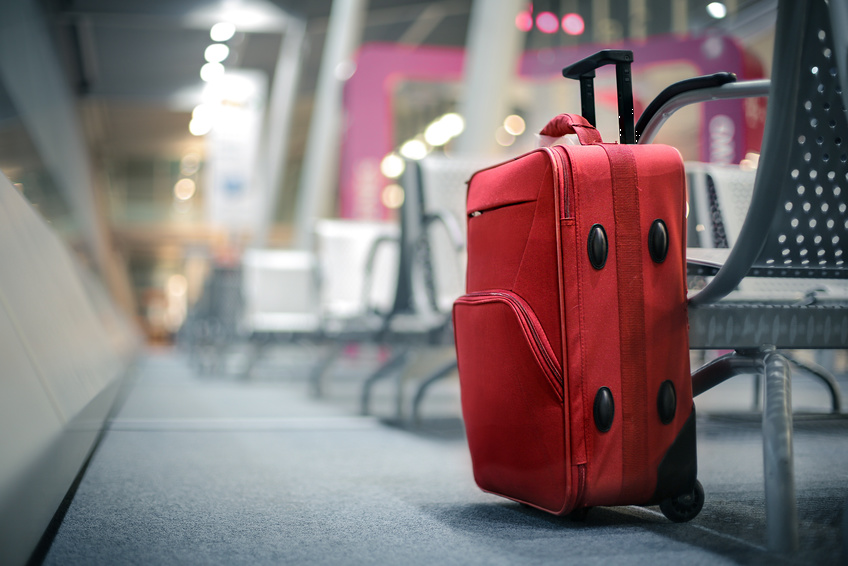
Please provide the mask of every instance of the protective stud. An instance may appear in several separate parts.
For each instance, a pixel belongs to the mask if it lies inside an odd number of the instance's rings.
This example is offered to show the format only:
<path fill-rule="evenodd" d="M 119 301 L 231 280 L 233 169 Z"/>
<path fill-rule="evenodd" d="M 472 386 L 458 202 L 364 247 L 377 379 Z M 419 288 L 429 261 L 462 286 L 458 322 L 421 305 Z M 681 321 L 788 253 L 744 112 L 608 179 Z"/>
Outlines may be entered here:
<path fill-rule="evenodd" d="M 607 260 L 609 247 L 606 233 L 602 225 L 596 224 L 591 227 L 589 232 L 588 243 L 588 256 L 591 264 L 595 269 L 599 270 L 603 268 Z"/>
<path fill-rule="evenodd" d="M 673 383 L 667 379 L 660 386 L 657 401 L 657 408 L 660 419 L 663 424 L 668 424 L 672 422 L 676 413 L 676 392 Z"/>
<path fill-rule="evenodd" d="M 669 241 L 668 230 L 663 220 L 657 218 L 653 223 L 650 229 L 648 237 L 648 247 L 652 260 L 656 263 L 663 263 L 667 255 L 669 246 Z"/>
<path fill-rule="evenodd" d="M 594 419 L 597 429 L 603 433 L 608 432 L 611 428 L 614 418 L 614 403 L 612 393 L 607 387 L 602 387 L 597 392 L 594 403 Z"/>

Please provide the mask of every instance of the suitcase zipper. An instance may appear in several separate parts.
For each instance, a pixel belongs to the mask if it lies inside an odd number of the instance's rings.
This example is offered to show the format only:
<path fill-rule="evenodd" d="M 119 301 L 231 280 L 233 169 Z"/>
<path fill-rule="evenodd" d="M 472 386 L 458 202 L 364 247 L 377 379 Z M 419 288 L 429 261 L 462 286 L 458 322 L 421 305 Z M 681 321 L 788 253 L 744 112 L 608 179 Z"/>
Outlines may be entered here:
<path fill-rule="evenodd" d="M 557 146 L 550 148 L 544 148 L 550 155 L 554 168 L 555 183 L 558 182 L 555 188 L 558 194 L 560 201 L 560 219 L 564 219 L 570 217 L 570 202 L 567 183 L 565 176 L 565 160 Z"/>
<path fill-rule="evenodd" d="M 562 373 L 556 360 L 551 355 L 545 343 L 532 321 L 536 317 L 530 313 L 529 307 L 525 305 L 524 301 L 512 294 L 507 292 L 487 291 L 470 293 L 458 300 L 468 299 L 468 302 L 485 302 L 485 298 L 496 297 L 502 300 L 520 312 L 524 321 L 528 322 L 527 326 L 531 333 L 536 346 L 535 350 L 540 354 L 545 364 L 551 373 L 561 386 L 564 386 L 563 382 Z"/>

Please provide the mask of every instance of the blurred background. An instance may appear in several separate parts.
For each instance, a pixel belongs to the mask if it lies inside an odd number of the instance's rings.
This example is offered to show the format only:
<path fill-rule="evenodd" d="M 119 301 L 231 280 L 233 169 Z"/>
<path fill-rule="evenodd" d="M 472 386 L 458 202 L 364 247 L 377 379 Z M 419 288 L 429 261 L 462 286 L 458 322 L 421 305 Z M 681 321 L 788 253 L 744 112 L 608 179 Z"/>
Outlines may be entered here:
<path fill-rule="evenodd" d="M 0 14 L 0 170 L 102 280 L 124 310 L 135 318 L 151 343 L 170 343 L 198 300 L 213 267 L 237 263 L 245 247 L 309 248 L 316 218 L 396 220 L 404 194 L 398 180 L 406 163 L 432 153 L 474 153 L 498 161 L 535 147 L 535 133 L 557 112 L 580 112 L 577 84 L 561 77 L 560 68 L 599 48 L 621 46 L 635 50 L 636 116 L 663 87 L 678 79 L 726 69 L 748 79 L 769 75 L 776 2 L 768 0 L 540 0 L 536 1 L 406 0 L 2 0 Z M 738 163 L 758 152 L 764 109 L 763 100 L 750 100 L 710 114 L 696 106 L 673 117 L 659 139 L 678 147 L 686 160 Z M 597 81 L 599 126 L 607 142 L 616 139 L 614 75 L 601 70 Z"/>

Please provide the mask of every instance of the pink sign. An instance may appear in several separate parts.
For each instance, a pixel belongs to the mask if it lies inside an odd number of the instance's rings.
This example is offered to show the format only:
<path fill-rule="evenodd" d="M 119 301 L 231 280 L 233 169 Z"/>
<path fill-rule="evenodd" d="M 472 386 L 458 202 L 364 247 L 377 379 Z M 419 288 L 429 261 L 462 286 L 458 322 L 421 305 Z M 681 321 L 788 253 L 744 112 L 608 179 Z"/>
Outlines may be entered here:
<path fill-rule="evenodd" d="M 383 206 L 380 197 L 382 189 L 391 182 L 380 174 L 379 165 L 383 157 L 394 149 L 400 140 L 393 139 L 392 92 L 398 81 L 427 81 L 456 82 L 462 79 L 464 52 L 463 48 L 411 47 L 395 44 L 374 43 L 363 46 L 358 53 L 356 72 L 346 84 L 344 99 L 346 121 L 343 132 L 339 182 L 340 216 L 344 218 L 385 219 L 391 212 Z M 634 50 L 633 74 L 652 65 L 683 62 L 706 74 L 722 71 L 735 72 L 740 79 L 762 78 L 762 69 L 758 61 L 748 55 L 730 38 L 714 36 L 690 39 L 673 36 L 660 36 L 640 43 L 623 42 L 615 48 Z M 704 105 L 701 132 L 700 159 L 704 161 L 738 163 L 747 151 L 759 149 L 764 116 L 762 101 L 725 100 Z M 533 79 L 561 76 L 562 66 L 592 54 L 602 48 L 596 44 L 543 51 L 525 51 L 519 62 L 519 77 Z M 637 103 L 637 116 L 641 109 Z"/>

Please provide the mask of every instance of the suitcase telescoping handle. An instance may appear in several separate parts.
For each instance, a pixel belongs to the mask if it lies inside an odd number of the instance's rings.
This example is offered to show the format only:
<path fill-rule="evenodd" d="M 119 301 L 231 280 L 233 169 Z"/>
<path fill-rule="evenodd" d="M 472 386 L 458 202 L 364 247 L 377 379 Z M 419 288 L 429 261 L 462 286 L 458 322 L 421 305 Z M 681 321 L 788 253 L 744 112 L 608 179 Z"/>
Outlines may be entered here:
<path fill-rule="evenodd" d="M 629 50 L 602 50 L 563 69 L 563 77 L 579 80 L 580 86 L 582 114 L 591 125 L 596 126 L 596 121 L 593 80 L 596 75 L 595 70 L 606 65 L 614 64 L 616 68 L 616 82 L 617 86 L 620 142 L 624 144 L 635 144 L 634 114 L 631 75 L 631 64 L 633 60 L 633 53 Z"/>

